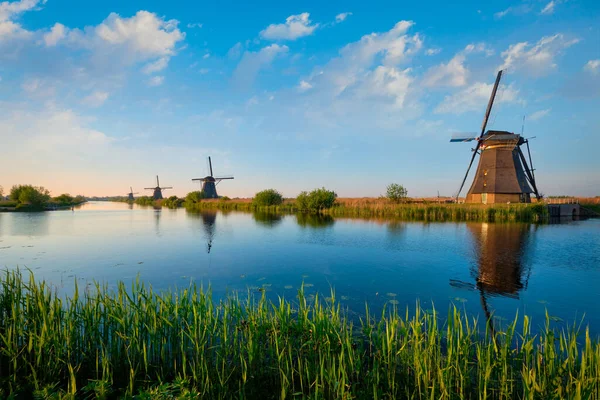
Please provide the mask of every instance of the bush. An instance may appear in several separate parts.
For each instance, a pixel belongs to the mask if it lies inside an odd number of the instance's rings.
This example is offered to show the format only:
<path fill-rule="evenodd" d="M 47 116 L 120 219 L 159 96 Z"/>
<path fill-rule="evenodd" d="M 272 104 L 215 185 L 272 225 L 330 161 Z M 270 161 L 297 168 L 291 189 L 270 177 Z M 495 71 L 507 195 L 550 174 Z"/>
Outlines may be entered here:
<path fill-rule="evenodd" d="M 387 193 L 386 195 L 388 199 L 396 203 L 406 202 L 407 197 L 407 189 L 402 186 L 403 185 L 393 183 L 387 186 Z"/>
<path fill-rule="evenodd" d="M 63 194 L 59 196 L 54 198 L 53 201 L 61 205 L 70 205 L 74 203 L 74 198 L 68 194 Z"/>
<path fill-rule="evenodd" d="M 41 208 L 45 207 L 50 199 L 49 191 L 42 187 L 35 187 L 31 185 L 16 185 L 11 188 L 10 199 L 19 203 L 19 205 L 26 205 L 30 206 L 34 208 Z"/>
<path fill-rule="evenodd" d="M 316 189 L 308 193 L 304 191 L 299 194 L 296 200 L 296 206 L 299 210 L 306 211 L 319 211 L 323 209 L 331 208 L 334 204 L 337 198 L 337 194 L 324 188 L 319 188 L 321 189 Z"/>
<path fill-rule="evenodd" d="M 256 193 L 252 203 L 256 206 L 274 206 L 279 205 L 283 203 L 283 196 L 279 192 L 274 189 L 267 189 Z"/>
<path fill-rule="evenodd" d="M 162 206 L 173 209 L 176 208 L 180 207 L 184 201 L 183 199 L 179 199 L 177 196 L 170 196 L 170 197 L 162 201 Z"/>
<path fill-rule="evenodd" d="M 194 191 L 187 194 L 185 200 L 186 203 L 191 204 L 196 203 L 201 201 L 201 200 L 206 198 L 205 193 L 202 191 Z"/>
<path fill-rule="evenodd" d="M 135 204 L 146 206 L 150 206 L 154 204 L 154 200 L 153 197 L 149 196 L 141 196 L 137 198 L 134 201 Z"/>

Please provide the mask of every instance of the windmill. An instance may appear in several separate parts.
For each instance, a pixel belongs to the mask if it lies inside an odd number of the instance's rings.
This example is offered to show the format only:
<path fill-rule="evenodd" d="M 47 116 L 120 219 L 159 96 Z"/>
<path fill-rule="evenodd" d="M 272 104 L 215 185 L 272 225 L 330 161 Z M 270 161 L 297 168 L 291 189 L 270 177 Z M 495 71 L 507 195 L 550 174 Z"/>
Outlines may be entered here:
<path fill-rule="evenodd" d="M 216 190 L 216 185 L 223 180 L 235 179 L 233 176 L 223 177 L 214 177 L 213 174 L 212 165 L 210 155 L 208 158 L 209 175 L 203 178 L 195 178 L 191 181 L 199 181 L 203 182 L 202 185 L 202 190 L 206 198 L 217 198 L 219 197 Z"/>
<path fill-rule="evenodd" d="M 145 188 L 145 190 L 153 190 L 153 197 L 156 201 L 157 200 L 163 199 L 162 192 L 162 190 L 169 189 L 174 189 L 171 187 L 160 187 L 158 174 L 157 174 L 156 179 L 157 186 L 152 188 Z"/>
<path fill-rule="evenodd" d="M 134 197 L 135 194 L 139 194 L 137 192 L 135 193 L 133 192 L 132 187 L 130 187 L 130 191 L 128 195 L 128 201 L 133 201 L 135 200 Z"/>
<path fill-rule="evenodd" d="M 466 197 L 466 203 L 499 203 L 516 202 L 527 203 L 531 202 L 531 192 L 539 201 L 540 197 L 536 184 L 528 140 L 517 134 L 506 131 L 485 130 L 487 125 L 500 80 L 501 80 L 503 70 L 499 70 L 482 124 L 481 131 L 478 137 L 453 137 L 450 142 L 469 142 L 475 140 L 476 145 L 467 170 L 456 196 L 457 201 L 459 195 L 462 190 L 476 155 L 480 155 L 479 164 L 472 184 Z M 526 143 L 529 159 L 529 165 L 520 147 Z"/>

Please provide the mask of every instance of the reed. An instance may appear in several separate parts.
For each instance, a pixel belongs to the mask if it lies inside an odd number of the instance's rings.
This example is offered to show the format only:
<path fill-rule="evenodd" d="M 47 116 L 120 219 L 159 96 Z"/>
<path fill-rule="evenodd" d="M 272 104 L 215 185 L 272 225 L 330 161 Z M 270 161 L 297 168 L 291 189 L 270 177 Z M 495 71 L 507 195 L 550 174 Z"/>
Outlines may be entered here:
<path fill-rule="evenodd" d="M 492 205 L 470 204 L 406 203 L 402 205 L 376 199 L 364 200 L 339 199 L 332 208 L 320 209 L 320 213 L 338 217 L 387 218 L 414 221 L 421 221 L 442 222 L 449 221 L 510 222 L 545 222 L 548 218 L 548 213 L 546 205 L 542 203 L 524 204 L 496 204 Z M 292 213 L 302 212 L 293 200 L 288 199 L 283 204 L 276 206 L 257 206 L 248 201 L 239 200 L 223 201 L 203 201 L 185 206 L 189 211 L 200 211 L 204 209 L 216 209 L 238 211 L 258 211 Z"/>
<path fill-rule="evenodd" d="M 37 398 L 223 398 L 261 399 L 278 398 L 345 399 L 461 398 L 524 399 L 560 398 L 595 399 L 600 393 L 600 343 L 579 325 L 560 332 L 552 330 L 548 317 L 540 334 L 531 335 L 529 317 L 517 318 L 502 330 L 479 330 L 477 321 L 464 315 L 455 307 L 450 307 L 447 319 L 441 319 L 437 312 L 425 312 L 418 305 L 413 315 L 390 308 L 375 316 L 367 306 L 361 320 L 355 321 L 347 318 L 332 292 L 325 302 L 318 296 L 310 303 L 301 288 L 295 301 L 269 302 L 263 293 L 259 298 L 234 296 L 218 302 L 212 299 L 210 292 L 194 285 L 181 290 L 158 293 L 137 279 L 128 288 L 122 281 L 113 292 L 100 284 L 75 289 L 70 297 L 57 296 L 45 282 L 37 282 L 31 273 L 28 279 L 19 271 L 4 271 L 1 279 L 0 298 L 0 397 Z M 517 321 L 524 327 L 516 331 Z"/>

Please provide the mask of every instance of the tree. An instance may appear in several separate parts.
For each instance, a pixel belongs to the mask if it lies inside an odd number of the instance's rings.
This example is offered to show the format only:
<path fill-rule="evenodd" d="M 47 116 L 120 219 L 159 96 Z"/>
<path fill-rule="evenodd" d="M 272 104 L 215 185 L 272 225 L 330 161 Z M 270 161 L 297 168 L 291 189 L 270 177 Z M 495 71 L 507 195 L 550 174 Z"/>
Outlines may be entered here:
<path fill-rule="evenodd" d="M 3 188 L 0 184 L 0 199 L 3 195 Z"/>
<path fill-rule="evenodd" d="M 396 203 L 398 203 L 405 202 L 407 198 L 407 189 L 402 186 L 403 185 L 393 183 L 387 186 L 387 198 Z"/>
<path fill-rule="evenodd" d="M 299 194 L 296 199 L 296 206 L 299 210 L 306 211 L 319 211 L 323 209 L 331 208 L 334 204 L 338 195 L 333 191 L 328 190 L 323 187 L 323 188 L 313 190 L 309 193 L 304 191 Z"/>
<path fill-rule="evenodd" d="M 283 196 L 279 192 L 274 189 L 267 189 L 256 193 L 256 194 L 253 200 L 253 205 L 258 206 L 274 206 L 279 205 L 283 203 Z"/>
<path fill-rule="evenodd" d="M 48 190 L 42 187 L 35 187 L 31 185 L 16 185 L 11 188 L 10 199 L 17 202 L 21 205 L 29 205 L 36 208 L 44 208 L 50 199 L 50 195 Z"/>
<path fill-rule="evenodd" d="M 68 194 L 63 194 L 59 196 L 54 198 L 54 201 L 60 204 L 66 205 L 70 205 L 74 203 L 74 198 Z"/>
<path fill-rule="evenodd" d="M 203 199 L 207 198 L 206 197 L 203 191 L 192 191 L 194 192 L 189 192 L 186 196 L 185 201 L 186 203 L 191 204 L 199 202 Z"/>

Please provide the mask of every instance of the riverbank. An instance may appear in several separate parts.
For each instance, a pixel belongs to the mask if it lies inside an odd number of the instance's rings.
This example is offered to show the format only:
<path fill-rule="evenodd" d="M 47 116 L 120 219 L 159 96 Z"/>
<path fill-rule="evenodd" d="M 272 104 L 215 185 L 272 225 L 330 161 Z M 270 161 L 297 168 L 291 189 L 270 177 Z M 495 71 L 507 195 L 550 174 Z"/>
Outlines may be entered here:
<path fill-rule="evenodd" d="M 5 201 L 0 203 L 0 212 L 37 212 L 50 211 L 67 210 L 85 203 L 86 201 L 77 202 L 69 203 L 49 203 L 43 206 L 32 206 L 25 204 L 19 204 L 13 201 Z"/>
<path fill-rule="evenodd" d="M 383 199 L 349 199 L 339 198 L 332 208 L 320 210 L 322 214 L 339 217 L 387 218 L 414 221 L 428 221 L 437 222 L 456 221 L 503 222 L 545 222 L 548 218 L 548 211 L 545 203 L 515 204 L 495 204 L 491 205 L 475 204 L 433 203 L 411 203 L 395 204 Z M 197 210 L 212 209 L 246 211 L 262 211 L 288 213 L 303 212 L 297 208 L 293 199 L 288 199 L 278 206 L 258 207 L 253 205 L 251 199 L 231 200 L 205 200 L 192 204 L 183 204 L 189 210 Z"/>
<path fill-rule="evenodd" d="M 180 291 L 157 294 L 138 280 L 130 287 L 121 282 L 115 292 L 98 285 L 75 291 L 73 296 L 65 299 L 55 295 L 47 284 L 23 277 L 19 272 L 6 271 L 2 274 L 0 290 L 0 333 L 3 349 L 0 355 L 2 397 L 13 394 L 26 397 L 41 396 L 89 396 L 117 398 L 140 394 L 140 398 L 164 398 L 178 396 L 213 398 L 412 398 L 592 398 L 600 393 L 600 343 L 583 330 L 552 331 L 548 317 L 540 335 L 532 336 L 529 332 L 532 321 L 522 316 L 523 331 L 515 332 L 516 321 L 496 331 L 477 332 L 474 321 L 453 307 L 444 320 L 434 311 L 427 312 L 417 307 L 413 316 L 390 309 L 381 316 L 370 315 L 368 307 L 358 325 L 347 319 L 332 293 L 324 302 L 317 296 L 313 302 L 307 302 L 301 289 L 296 298 L 272 304 L 263 297 L 255 300 L 232 298 L 222 302 L 213 301 L 210 294 L 195 286 Z"/>

